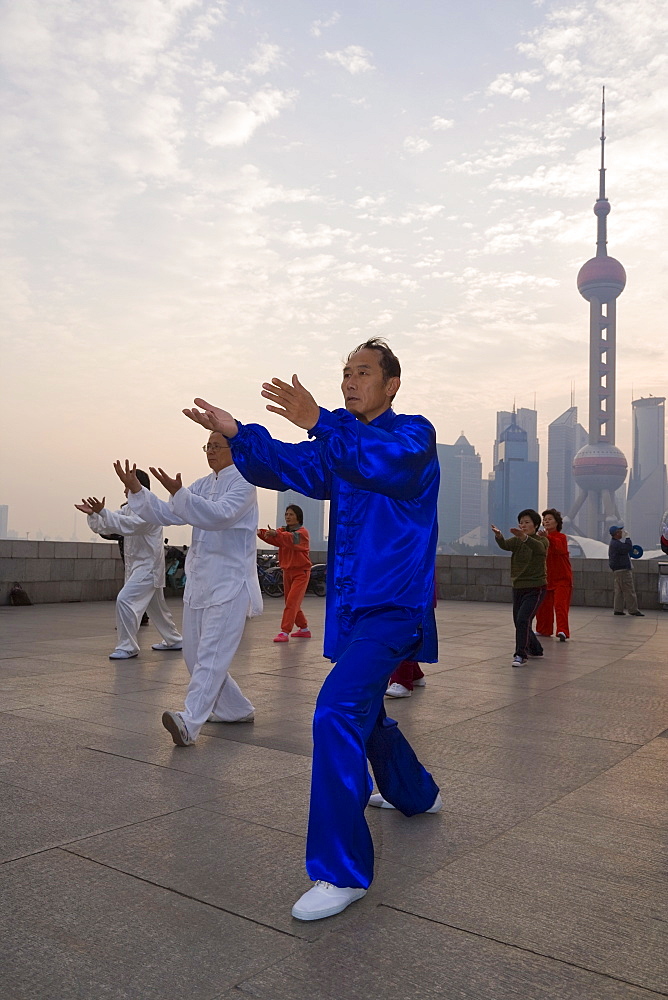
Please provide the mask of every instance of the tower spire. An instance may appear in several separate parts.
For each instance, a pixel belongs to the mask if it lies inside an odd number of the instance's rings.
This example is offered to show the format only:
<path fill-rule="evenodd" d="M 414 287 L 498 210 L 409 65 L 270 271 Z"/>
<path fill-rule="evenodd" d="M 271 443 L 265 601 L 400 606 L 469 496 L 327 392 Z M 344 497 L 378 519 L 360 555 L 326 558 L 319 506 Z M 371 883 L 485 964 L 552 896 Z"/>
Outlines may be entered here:
<path fill-rule="evenodd" d="M 597 234 L 596 257 L 607 257 L 607 216 L 610 211 L 610 205 L 605 193 L 605 161 L 604 157 L 605 151 L 605 85 L 602 89 L 601 120 L 601 163 L 599 171 L 599 196 L 594 208 L 594 212 L 597 217 Z"/>

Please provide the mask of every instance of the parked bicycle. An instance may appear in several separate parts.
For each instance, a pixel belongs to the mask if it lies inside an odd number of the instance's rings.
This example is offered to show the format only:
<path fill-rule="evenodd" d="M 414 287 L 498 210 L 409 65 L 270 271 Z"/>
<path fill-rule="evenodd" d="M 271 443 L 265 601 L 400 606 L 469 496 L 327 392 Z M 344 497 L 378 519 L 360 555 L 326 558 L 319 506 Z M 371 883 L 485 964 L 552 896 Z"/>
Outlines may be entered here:
<path fill-rule="evenodd" d="M 269 553 L 258 553 L 257 558 L 257 568 L 259 581 L 262 592 L 271 597 L 280 597 L 284 595 L 283 579 L 283 575 L 278 563 L 276 555 Z"/>

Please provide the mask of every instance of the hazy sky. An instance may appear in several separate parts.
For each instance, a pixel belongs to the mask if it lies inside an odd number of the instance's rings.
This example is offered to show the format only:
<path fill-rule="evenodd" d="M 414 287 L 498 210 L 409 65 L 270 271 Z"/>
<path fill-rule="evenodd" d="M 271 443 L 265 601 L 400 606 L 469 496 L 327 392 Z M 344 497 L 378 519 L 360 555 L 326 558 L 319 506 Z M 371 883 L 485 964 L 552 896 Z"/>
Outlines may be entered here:
<path fill-rule="evenodd" d="M 120 456 L 182 472 L 188 482 L 205 472 L 201 431 L 179 412 L 200 394 L 288 440 L 300 440 L 300 431 L 263 409 L 260 382 L 297 373 L 323 406 L 338 407 L 341 359 L 369 334 L 387 336 L 405 368 L 397 409 L 428 415 L 445 444 L 464 431 L 490 469 L 496 410 L 538 404 L 544 478 L 548 423 L 569 405 L 573 380 L 582 423 L 587 413 L 588 307 L 574 285 L 579 266 L 594 254 L 601 86 L 606 83 L 609 250 L 627 269 L 628 285 L 618 305 L 618 443 L 630 458 L 630 395 L 668 394 L 665 354 L 668 156 L 668 7 L 664 0 L 414 0 L 348 0 L 343 3 L 182 0 L 5 0 L 0 22 L 3 81 L 2 289 L 2 479 L 0 502 L 10 504 L 10 528 L 71 537 L 74 501 L 92 492 L 121 500 L 111 461 Z M 274 497 L 263 502 L 262 520 L 274 520 Z"/>

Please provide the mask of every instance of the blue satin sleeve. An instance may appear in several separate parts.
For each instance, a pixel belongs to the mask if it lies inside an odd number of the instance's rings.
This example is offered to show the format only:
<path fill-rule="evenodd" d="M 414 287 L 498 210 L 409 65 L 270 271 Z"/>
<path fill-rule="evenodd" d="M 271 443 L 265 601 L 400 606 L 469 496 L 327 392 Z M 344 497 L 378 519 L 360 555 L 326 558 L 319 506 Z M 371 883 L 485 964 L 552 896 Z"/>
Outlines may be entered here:
<path fill-rule="evenodd" d="M 321 407 L 319 420 L 309 433 L 324 444 L 323 459 L 334 474 L 357 488 L 381 494 L 395 500 L 412 500 L 420 496 L 433 480 L 439 477 L 439 467 L 436 452 L 436 436 L 434 426 L 422 416 L 396 415 L 391 430 L 386 430 L 375 423 L 365 424 L 345 410 L 329 411 Z"/>
<path fill-rule="evenodd" d="M 331 495 L 331 473 L 323 464 L 323 444 L 315 440 L 294 444 L 276 441 L 262 425 L 250 424 L 245 425 L 238 422 L 238 434 L 229 441 L 235 465 L 245 480 L 257 486 L 278 491 L 292 489 L 304 495 L 317 499 L 329 499 Z"/>

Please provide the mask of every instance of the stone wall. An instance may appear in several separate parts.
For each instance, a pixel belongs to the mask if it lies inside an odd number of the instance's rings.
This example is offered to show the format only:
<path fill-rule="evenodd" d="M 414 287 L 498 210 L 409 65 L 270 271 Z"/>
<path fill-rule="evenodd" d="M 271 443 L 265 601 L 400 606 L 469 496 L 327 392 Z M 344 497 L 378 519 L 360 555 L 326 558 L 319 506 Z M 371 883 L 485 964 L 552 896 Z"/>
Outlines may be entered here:
<path fill-rule="evenodd" d="M 86 543 L 19 540 L 0 540 L 0 604 L 7 604 L 9 592 L 15 582 L 20 583 L 33 603 L 114 600 L 123 582 L 123 565 L 115 542 Z M 484 556 L 438 555 L 437 560 L 437 578 L 439 597 L 447 600 L 512 602 L 509 556 Z M 573 606 L 611 607 L 613 598 L 612 576 L 606 560 L 590 559 L 573 559 L 574 581 Z M 640 608 L 658 609 L 658 561 L 645 561 L 641 559 L 632 564 Z M 314 552 L 310 554 L 314 563 L 326 561 L 326 552 Z"/>
<path fill-rule="evenodd" d="M 90 543 L 19 540 L 0 540 L 0 604 L 9 604 L 9 593 L 14 583 L 19 582 L 34 604 L 108 600 L 114 599 L 123 583 L 124 569 L 116 542 Z"/>
<path fill-rule="evenodd" d="M 512 599 L 512 589 L 510 583 L 510 556 L 483 556 L 439 555 L 437 559 L 437 578 L 439 597 L 448 600 L 503 602 L 511 603 Z M 613 577 L 606 559 L 573 558 L 572 562 L 574 577 L 573 606 L 613 607 Z M 632 559 L 635 586 L 640 608 L 655 609 L 660 607 L 658 599 L 658 560 L 646 561 Z"/>

